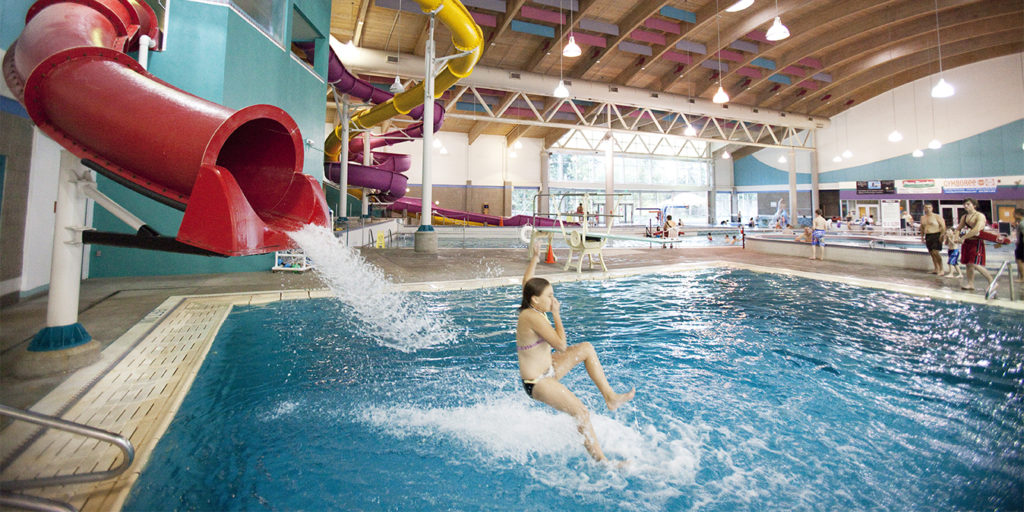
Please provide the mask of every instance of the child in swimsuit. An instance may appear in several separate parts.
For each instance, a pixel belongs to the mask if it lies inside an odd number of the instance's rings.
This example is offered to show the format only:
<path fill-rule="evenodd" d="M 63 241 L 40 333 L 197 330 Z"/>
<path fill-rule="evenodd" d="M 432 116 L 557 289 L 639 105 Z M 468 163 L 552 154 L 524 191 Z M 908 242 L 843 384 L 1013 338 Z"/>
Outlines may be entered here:
<path fill-rule="evenodd" d="M 947 261 L 949 268 L 948 273 L 943 276 L 949 278 L 955 277 L 960 279 L 963 275 L 959 267 L 959 260 L 961 241 L 959 236 L 953 228 L 949 228 L 942 234 L 942 242 L 947 246 L 948 261 Z"/>
<path fill-rule="evenodd" d="M 635 389 L 621 394 L 615 392 L 608 382 L 600 362 L 592 344 L 588 342 L 568 345 L 560 314 L 560 302 L 554 297 L 552 285 L 544 278 L 534 278 L 533 274 L 540 256 L 540 250 L 538 246 L 531 248 L 531 259 L 524 276 L 522 301 L 520 306 L 516 332 L 516 346 L 522 384 L 527 395 L 560 411 L 570 414 L 576 421 L 579 431 L 584 437 L 584 445 L 591 456 L 599 462 L 607 460 L 596 437 L 587 408 L 560 380 L 579 363 L 584 363 L 589 375 L 602 394 L 609 410 L 614 410 L 634 397 Z M 551 314 L 554 325 L 548 320 L 547 313 Z"/>

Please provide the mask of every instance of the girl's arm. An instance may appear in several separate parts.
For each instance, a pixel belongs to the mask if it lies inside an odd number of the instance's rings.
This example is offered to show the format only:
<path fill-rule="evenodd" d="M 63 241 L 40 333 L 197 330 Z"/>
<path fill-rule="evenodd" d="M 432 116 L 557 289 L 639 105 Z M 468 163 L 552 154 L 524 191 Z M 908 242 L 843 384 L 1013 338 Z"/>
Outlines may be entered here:
<path fill-rule="evenodd" d="M 533 278 L 533 275 L 540 256 L 540 250 L 539 245 L 534 245 L 536 246 L 531 247 L 532 254 L 523 278 L 522 284 L 525 286 L 526 282 Z"/>

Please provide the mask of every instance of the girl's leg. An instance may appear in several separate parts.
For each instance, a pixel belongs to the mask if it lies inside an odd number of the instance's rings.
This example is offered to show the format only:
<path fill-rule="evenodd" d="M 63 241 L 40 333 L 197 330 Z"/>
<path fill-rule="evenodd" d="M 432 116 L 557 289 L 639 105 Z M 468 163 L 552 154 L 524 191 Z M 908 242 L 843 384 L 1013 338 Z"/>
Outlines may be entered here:
<path fill-rule="evenodd" d="M 598 462 L 607 460 L 601 448 L 590 420 L 589 412 L 579 399 L 559 381 L 553 378 L 545 378 L 536 383 L 533 392 L 533 398 L 573 417 L 577 424 L 578 430 L 584 438 L 584 445 L 589 454 Z"/>
<path fill-rule="evenodd" d="M 561 379 L 574 367 L 581 362 L 584 362 L 589 376 L 601 392 L 609 409 L 613 411 L 622 404 L 632 399 L 635 393 L 635 389 L 623 394 L 616 393 L 609 384 L 597 355 L 591 343 L 584 342 L 570 346 L 565 352 L 556 352 L 552 354 L 553 363 L 557 378 Z"/>

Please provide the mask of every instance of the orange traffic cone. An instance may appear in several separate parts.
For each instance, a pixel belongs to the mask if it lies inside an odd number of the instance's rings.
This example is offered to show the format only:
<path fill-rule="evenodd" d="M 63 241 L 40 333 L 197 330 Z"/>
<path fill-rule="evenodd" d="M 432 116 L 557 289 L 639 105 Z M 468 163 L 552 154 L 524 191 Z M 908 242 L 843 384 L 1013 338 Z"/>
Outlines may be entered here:
<path fill-rule="evenodd" d="M 499 226 L 504 226 L 503 222 L 503 218 L 501 217 L 499 217 Z"/>
<path fill-rule="evenodd" d="M 546 258 L 545 263 L 549 264 L 553 264 L 556 263 L 556 259 L 553 250 L 552 245 L 550 245 L 549 244 Z"/>

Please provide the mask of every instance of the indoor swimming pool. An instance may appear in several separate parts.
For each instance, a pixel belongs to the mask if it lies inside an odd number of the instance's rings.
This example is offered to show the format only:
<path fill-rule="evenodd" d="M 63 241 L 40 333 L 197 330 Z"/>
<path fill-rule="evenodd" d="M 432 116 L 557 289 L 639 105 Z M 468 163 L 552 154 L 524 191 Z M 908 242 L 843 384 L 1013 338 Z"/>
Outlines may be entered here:
<path fill-rule="evenodd" d="M 518 238 L 497 236 L 491 237 L 470 235 L 466 236 L 456 232 L 443 234 L 438 236 L 438 247 L 443 249 L 448 248 L 498 248 L 502 249 L 515 248 L 526 248 L 528 244 Z M 737 231 L 715 231 L 712 235 L 712 240 L 707 240 L 707 231 L 693 230 L 701 234 L 690 236 L 683 236 L 678 243 L 673 244 L 674 248 L 691 247 L 700 247 L 742 245 L 742 238 Z M 609 248 L 661 248 L 661 244 L 632 240 L 609 239 L 605 246 Z M 414 237 L 412 233 L 396 235 L 393 239 L 390 247 L 397 248 L 414 248 Z M 568 245 L 562 235 L 553 236 L 554 249 L 567 249 Z M 642 231 L 623 233 L 632 236 L 643 237 Z M 735 243 L 731 242 L 731 238 L 726 238 L 726 233 L 730 237 L 736 234 L 737 238 Z"/>
<path fill-rule="evenodd" d="M 411 294 L 414 305 L 452 335 L 432 337 L 379 332 L 350 306 L 329 298 L 237 307 L 223 325 L 184 402 L 135 485 L 123 510 L 1019 510 L 1024 507 L 1024 323 L 1017 311 L 926 298 L 795 277 L 711 267 L 686 273 L 555 284 L 570 343 L 592 341 L 615 388 L 638 387 L 635 400 L 610 414 L 581 366 L 562 380 L 588 405 L 606 455 L 631 461 L 624 469 L 611 469 L 590 461 L 570 418 L 528 398 L 521 389 L 513 344 L 519 286 Z"/>

